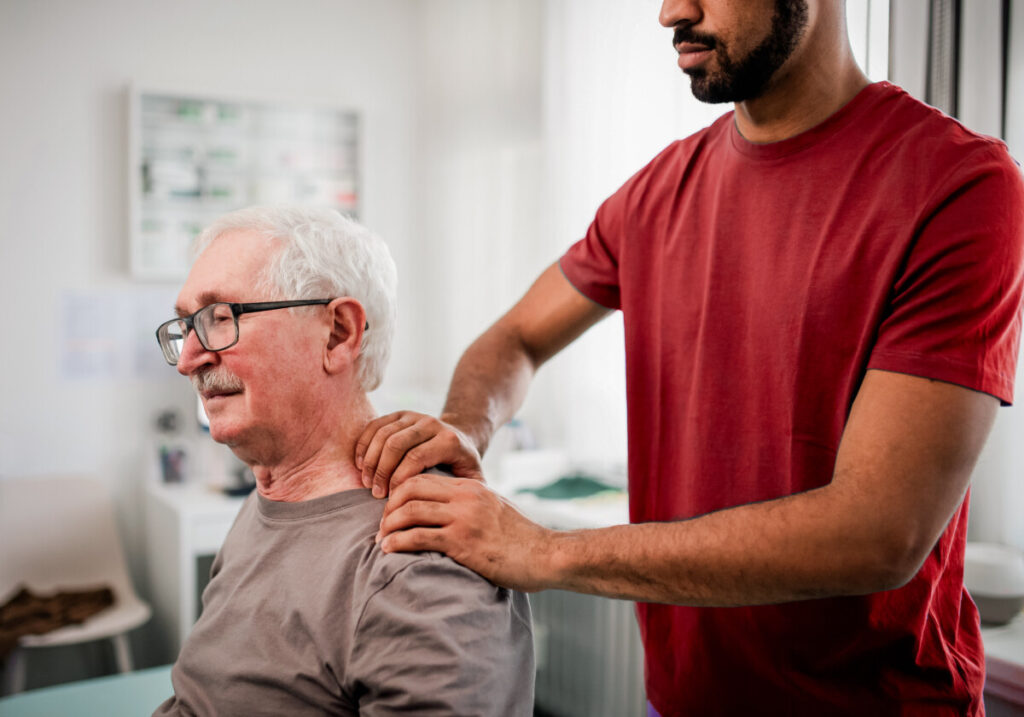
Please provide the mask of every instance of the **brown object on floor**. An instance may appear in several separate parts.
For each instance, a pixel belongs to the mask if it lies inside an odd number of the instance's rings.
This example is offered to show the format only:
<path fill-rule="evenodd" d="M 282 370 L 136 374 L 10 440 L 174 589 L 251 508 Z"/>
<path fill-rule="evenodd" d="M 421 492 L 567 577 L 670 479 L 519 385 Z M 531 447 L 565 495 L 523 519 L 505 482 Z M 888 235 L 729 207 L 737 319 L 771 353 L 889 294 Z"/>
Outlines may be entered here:
<path fill-rule="evenodd" d="M 70 624 L 80 624 L 93 615 L 112 605 L 114 601 L 113 593 L 109 587 L 86 590 L 73 590 L 60 591 L 50 596 L 37 595 L 25 587 L 20 587 L 10 599 L 0 607 L 0 660 L 4 659 L 16 646 L 23 635 L 42 634 Z"/>

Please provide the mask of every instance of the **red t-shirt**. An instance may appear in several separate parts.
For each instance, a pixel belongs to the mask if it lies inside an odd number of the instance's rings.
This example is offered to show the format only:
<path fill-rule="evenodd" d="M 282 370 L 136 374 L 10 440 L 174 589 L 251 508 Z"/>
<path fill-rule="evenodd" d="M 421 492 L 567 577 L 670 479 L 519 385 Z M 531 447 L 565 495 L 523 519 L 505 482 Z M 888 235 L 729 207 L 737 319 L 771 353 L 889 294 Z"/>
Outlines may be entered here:
<path fill-rule="evenodd" d="M 810 131 L 780 142 L 755 146 L 738 135 L 730 112 L 705 130 L 669 146 L 601 206 L 588 232 L 560 261 L 565 276 L 586 297 L 625 314 L 631 521 L 678 521 L 735 505 L 777 498 L 829 484 L 849 409 L 867 369 L 885 369 L 955 383 L 1011 401 L 1020 331 L 1024 240 L 1024 185 L 1002 142 L 981 136 L 885 82 L 868 86 L 837 113 Z M 758 607 L 702 608 L 639 604 L 637 610 L 645 646 L 648 697 L 662 715 L 743 714 L 855 715 L 980 713 L 984 672 L 978 615 L 962 584 L 967 508 L 961 506 L 917 575 L 906 586 L 890 592 Z"/>

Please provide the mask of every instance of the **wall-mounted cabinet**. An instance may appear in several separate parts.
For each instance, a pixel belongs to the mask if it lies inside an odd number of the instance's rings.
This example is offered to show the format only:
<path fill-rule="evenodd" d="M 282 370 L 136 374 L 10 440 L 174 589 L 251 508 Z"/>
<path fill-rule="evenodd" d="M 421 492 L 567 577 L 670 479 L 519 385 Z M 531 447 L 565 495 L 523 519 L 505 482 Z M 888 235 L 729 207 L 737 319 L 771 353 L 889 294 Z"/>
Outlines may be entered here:
<path fill-rule="evenodd" d="M 232 99 L 133 89 L 129 90 L 131 131 L 130 168 L 131 273 L 137 279 L 178 280 L 187 274 L 190 244 L 203 226 L 228 211 L 254 204 L 302 203 L 328 206 L 358 218 L 360 194 L 360 121 L 357 113 L 339 108 Z"/>

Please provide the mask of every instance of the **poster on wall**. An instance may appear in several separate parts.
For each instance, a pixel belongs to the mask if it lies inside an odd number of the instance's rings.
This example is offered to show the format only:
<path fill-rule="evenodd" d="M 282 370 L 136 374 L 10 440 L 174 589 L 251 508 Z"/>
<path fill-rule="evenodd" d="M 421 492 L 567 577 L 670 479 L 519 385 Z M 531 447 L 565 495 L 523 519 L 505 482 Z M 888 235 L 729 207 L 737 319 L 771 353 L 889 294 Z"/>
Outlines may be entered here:
<path fill-rule="evenodd" d="M 231 99 L 129 88 L 130 120 L 130 266 L 135 279 L 177 281 L 187 274 L 190 244 L 202 227 L 226 212 L 254 204 L 302 203 L 332 207 L 357 219 L 359 214 L 360 124 L 357 112 L 332 107 Z"/>

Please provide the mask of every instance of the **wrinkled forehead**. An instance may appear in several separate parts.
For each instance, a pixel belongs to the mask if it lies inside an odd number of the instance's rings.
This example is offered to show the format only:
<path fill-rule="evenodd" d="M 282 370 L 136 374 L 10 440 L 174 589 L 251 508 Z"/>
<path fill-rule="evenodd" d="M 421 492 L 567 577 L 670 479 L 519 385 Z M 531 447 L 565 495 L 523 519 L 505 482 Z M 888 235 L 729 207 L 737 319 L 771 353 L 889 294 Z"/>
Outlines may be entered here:
<path fill-rule="evenodd" d="M 266 289 L 261 286 L 264 271 L 280 249 L 280 243 L 254 231 L 244 230 L 232 230 L 221 235 L 212 241 L 196 259 L 178 296 L 175 307 L 179 314 L 190 314 L 206 305 L 219 301 L 246 302 L 266 299 Z"/>

